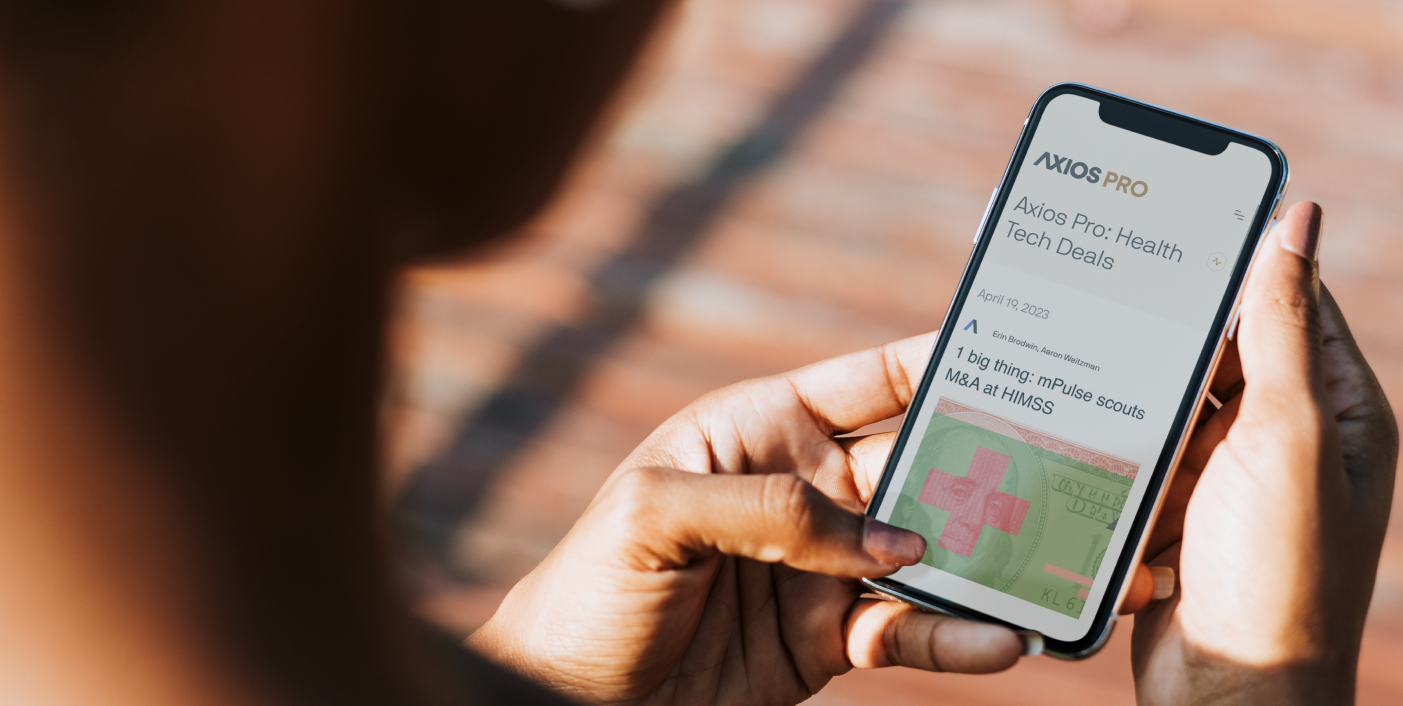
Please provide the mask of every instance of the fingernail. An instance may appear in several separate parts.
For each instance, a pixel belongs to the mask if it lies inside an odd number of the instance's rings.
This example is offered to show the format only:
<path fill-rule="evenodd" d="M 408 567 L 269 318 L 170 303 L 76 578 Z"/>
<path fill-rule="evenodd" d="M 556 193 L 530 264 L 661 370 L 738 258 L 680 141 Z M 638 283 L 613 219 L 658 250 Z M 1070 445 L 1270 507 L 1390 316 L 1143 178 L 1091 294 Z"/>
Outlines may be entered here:
<path fill-rule="evenodd" d="M 1023 656 L 1031 657 L 1041 655 L 1044 650 L 1044 639 L 1041 634 L 1034 632 L 1019 631 L 1018 634 L 1023 643 Z"/>
<path fill-rule="evenodd" d="M 1300 229 L 1286 229 L 1282 221 L 1278 221 L 1274 228 L 1280 246 L 1284 249 L 1307 259 L 1314 263 L 1318 263 L 1321 240 L 1320 236 L 1323 229 L 1323 214 L 1316 221 Z"/>
<path fill-rule="evenodd" d="M 875 559 L 884 563 L 905 566 L 912 565 L 920 561 L 926 550 L 926 541 L 921 535 L 867 517 L 865 525 L 864 550 Z"/>
<path fill-rule="evenodd" d="M 1152 600 L 1163 600 L 1171 597 L 1174 593 L 1176 585 L 1176 572 L 1172 567 L 1160 566 L 1149 567 L 1154 583 Z"/>

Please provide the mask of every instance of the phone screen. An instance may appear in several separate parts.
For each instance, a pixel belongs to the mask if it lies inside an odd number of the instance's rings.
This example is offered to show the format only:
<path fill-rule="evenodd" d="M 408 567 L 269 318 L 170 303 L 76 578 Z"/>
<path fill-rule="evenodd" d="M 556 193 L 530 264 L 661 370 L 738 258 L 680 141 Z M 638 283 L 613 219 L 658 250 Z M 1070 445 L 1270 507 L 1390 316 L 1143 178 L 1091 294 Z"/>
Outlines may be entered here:
<path fill-rule="evenodd" d="M 1102 603 L 1114 600 L 1113 570 L 1128 545 L 1134 549 L 1137 511 L 1154 500 L 1156 470 L 1167 468 L 1273 199 L 1283 170 L 1263 147 L 1223 135 L 1218 143 L 1178 144 L 1107 123 L 1097 96 L 1075 90 L 1051 97 L 1025 137 L 1026 146 L 982 232 L 982 255 L 975 258 L 950 314 L 926 384 L 894 453 L 874 508 L 877 519 L 918 532 L 929 541 L 924 559 L 888 580 L 1069 643 L 1085 638 Z"/>

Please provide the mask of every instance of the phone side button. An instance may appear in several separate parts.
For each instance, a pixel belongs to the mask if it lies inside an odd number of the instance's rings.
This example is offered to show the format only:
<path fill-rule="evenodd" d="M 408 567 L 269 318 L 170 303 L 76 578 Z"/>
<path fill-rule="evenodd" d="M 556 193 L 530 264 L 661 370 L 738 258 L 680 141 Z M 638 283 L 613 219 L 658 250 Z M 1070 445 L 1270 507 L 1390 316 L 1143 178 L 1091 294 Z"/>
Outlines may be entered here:
<path fill-rule="evenodd" d="M 987 225 L 993 207 L 999 193 L 999 187 L 996 186 L 991 195 L 973 240 L 973 244 L 977 245 L 984 230 Z"/>
<path fill-rule="evenodd" d="M 1230 341 L 1235 339 L 1236 330 L 1240 321 L 1241 313 L 1241 308 L 1240 305 L 1234 313 L 1233 317 L 1228 329 L 1226 340 Z"/>

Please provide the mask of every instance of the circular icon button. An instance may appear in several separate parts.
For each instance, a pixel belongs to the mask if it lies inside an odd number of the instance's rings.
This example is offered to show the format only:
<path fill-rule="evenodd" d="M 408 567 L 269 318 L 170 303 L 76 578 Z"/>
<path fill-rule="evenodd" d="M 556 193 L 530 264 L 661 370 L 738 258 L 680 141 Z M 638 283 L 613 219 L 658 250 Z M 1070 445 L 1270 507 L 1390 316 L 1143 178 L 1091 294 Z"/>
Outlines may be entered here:
<path fill-rule="evenodd" d="M 1220 271 L 1224 269 L 1227 263 L 1226 256 L 1220 252 L 1216 252 L 1209 255 L 1206 265 L 1212 271 Z"/>

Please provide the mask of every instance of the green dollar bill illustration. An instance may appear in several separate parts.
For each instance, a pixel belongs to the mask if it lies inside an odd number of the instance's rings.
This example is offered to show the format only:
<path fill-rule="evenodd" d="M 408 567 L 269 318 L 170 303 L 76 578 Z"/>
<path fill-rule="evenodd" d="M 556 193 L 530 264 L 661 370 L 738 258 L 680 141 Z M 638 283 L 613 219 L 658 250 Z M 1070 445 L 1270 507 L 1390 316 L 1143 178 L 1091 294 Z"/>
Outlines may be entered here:
<path fill-rule="evenodd" d="M 1075 618 L 1080 616 L 1136 475 L 1138 465 L 946 399 L 941 399 L 917 451 L 914 464 L 900 492 L 890 522 L 923 534 L 928 540 L 925 564 Z"/>

